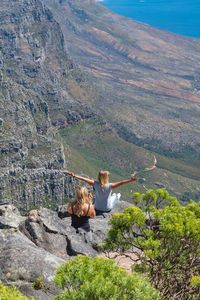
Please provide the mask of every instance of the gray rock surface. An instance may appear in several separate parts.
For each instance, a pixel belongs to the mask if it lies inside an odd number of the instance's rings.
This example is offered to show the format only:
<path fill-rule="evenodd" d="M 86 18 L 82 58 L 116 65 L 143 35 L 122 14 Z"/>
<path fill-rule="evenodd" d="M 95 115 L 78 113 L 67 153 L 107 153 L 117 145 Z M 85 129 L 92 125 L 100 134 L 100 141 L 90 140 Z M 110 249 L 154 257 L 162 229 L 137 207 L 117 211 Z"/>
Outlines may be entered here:
<path fill-rule="evenodd" d="M 18 228 L 21 222 L 23 222 L 25 219 L 25 217 L 22 217 L 19 212 L 17 208 L 12 205 L 6 204 L 4 205 L 0 205 L 0 229 L 13 228 Z"/>
<path fill-rule="evenodd" d="M 0 206 L 0 226 L 2 226 L 0 230 L 0 279 L 6 284 L 10 284 L 18 286 L 22 293 L 28 296 L 35 296 L 35 299 L 42 300 L 47 300 L 52 299 L 54 295 L 61 293 L 53 282 L 56 268 L 60 266 L 63 262 L 68 260 L 79 254 L 87 255 L 93 257 L 99 255 L 98 249 L 97 245 L 103 241 L 106 236 L 106 233 L 109 227 L 108 222 L 113 212 L 120 212 L 131 204 L 119 200 L 115 207 L 111 213 L 96 217 L 90 220 L 91 227 L 93 234 L 92 242 L 89 242 L 83 230 L 76 231 L 71 225 L 71 217 L 66 217 L 61 219 L 56 212 L 46 208 L 41 208 L 38 210 L 32 210 L 27 217 L 22 217 L 17 209 L 11 205 L 4 205 Z M 45 289 L 45 292 L 41 290 L 34 290 L 32 284 L 38 277 L 42 277 Z M 66 206 L 59 207 L 65 217 Z M 13 222 L 13 227 L 11 224 L 11 219 Z"/>
<path fill-rule="evenodd" d="M 31 295 L 36 296 L 36 299 L 51 299 L 53 294 L 54 295 L 60 291 L 55 287 L 52 281 L 54 277 L 56 268 L 59 267 L 64 260 L 48 252 L 43 249 L 38 247 L 32 242 L 27 238 L 19 232 L 14 232 L 7 230 L 0 230 L 0 265 L 2 273 L 1 279 L 5 284 L 14 285 L 18 286 L 26 295 Z M 32 284 L 38 277 L 42 277 L 45 286 L 47 287 L 51 286 L 52 287 L 50 292 L 48 292 L 48 296 L 40 291 L 39 293 L 32 288 Z M 37 294 L 40 294 L 39 298 Z"/>

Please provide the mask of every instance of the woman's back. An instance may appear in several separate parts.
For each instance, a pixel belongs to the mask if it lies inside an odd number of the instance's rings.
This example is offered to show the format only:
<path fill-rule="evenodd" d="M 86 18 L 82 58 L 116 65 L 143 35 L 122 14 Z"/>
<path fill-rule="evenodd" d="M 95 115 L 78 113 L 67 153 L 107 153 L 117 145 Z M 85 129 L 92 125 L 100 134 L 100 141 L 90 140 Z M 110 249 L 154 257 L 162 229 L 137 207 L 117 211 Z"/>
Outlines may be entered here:
<path fill-rule="evenodd" d="M 90 230 L 89 220 L 90 216 L 93 216 L 91 208 L 92 208 L 90 204 L 89 204 L 84 205 L 83 211 L 83 215 L 77 215 L 77 209 L 76 204 L 71 204 L 71 213 L 72 211 L 71 218 L 72 221 L 71 226 L 72 226 L 76 229 L 81 228 L 85 230 L 87 232 L 91 231 Z"/>
<path fill-rule="evenodd" d="M 96 181 L 94 182 L 95 196 L 95 209 L 102 211 L 106 211 L 110 210 L 110 207 L 108 206 L 109 200 L 111 196 L 111 183 L 108 183 L 106 184 L 102 187 L 99 182 L 100 181 Z"/>
<path fill-rule="evenodd" d="M 71 225 L 76 229 L 81 228 L 87 232 L 91 231 L 90 230 L 89 219 L 90 217 L 94 217 L 96 215 L 94 207 L 92 204 L 92 195 L 88 193 L 88 191 L 86 187 L 82 186 L 83 187 L 79 187 L 76 191 L 76 199 L 72 204 L 68 204 L 68 211 L 71 215 L 71 219 L 72 221 Z"/>

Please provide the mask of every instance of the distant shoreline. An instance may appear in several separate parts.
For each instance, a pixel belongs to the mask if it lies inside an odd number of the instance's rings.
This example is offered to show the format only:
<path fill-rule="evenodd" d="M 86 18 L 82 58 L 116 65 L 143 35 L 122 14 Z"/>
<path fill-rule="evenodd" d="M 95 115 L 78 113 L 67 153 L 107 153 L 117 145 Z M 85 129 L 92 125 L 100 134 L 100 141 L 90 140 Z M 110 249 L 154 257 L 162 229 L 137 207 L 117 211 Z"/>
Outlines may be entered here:
<path fill-rule="evenodd" d="M 159 0 L 155 2 L 154 0 L 134 0 L 136 1 L 128 0 L 120 0 L 116 1 L 112 0 L 104 1 L 106 0 L 97 0 L 95 1 L 101 3 L 102 5 L 112 11 L 118 14 L 149 25 L 157 28 L 177 34 L 200 39 L 200 17 L 199 19 L 200 8 L 197 4 L 196 0 L 191 0 L 189 3 L 188 0 L 183 0 L 180 6 L 177 2 L 177 6 L 171 1 L 164 0 Z"/>

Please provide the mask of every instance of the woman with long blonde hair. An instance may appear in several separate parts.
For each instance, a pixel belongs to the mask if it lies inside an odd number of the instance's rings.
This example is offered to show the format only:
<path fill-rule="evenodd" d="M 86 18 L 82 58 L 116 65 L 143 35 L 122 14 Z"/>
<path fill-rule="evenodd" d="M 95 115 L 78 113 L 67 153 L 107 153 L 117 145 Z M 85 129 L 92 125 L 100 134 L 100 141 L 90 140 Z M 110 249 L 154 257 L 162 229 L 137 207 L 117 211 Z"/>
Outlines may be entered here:
<path fill-rule="evenodd" d="M 74 173 L 66 171 L 65 174 L 69 175 L 75 178 L 83 181 L 94 187 L 95 193 L 95 201 L 94 205 L 95 207 L 96 215 L 100 215 L 105 212 L 110 212 L 113 208 L 116 202 L 120 198 L 121 194 L 119 193 L 116 195 L 114 192 L 112 195 L 112 189 L 116 188 L 122 185 L 138 180 L 138 178 L 133 176 L 132 175 L 130 179 L 117 182 L 113 183 L 109 183 L 109 177 L 110 173 L 108 171 L 102 170 L 100 170 L 98 176 L 98 181 L 93 180 L 80 176 L 74 174 Z"/>
<path fill-rule="evenodd" d="M 80 186 L 76 191 L 75 197 L 75 201 L 73 203 L 69 203 L 68 206 L 68 211 L 71 215 L 71 219 L 72 221 L 71 226 L 73 226 L 78 232 L 78 229 L 82 229 L 87 233 L 91 233 L 90 229 L 89 218 L 91 217 L 95 217 L 96 213 L 95 212 L 94 206 L 92 204 L 92 195 L 90 194 L 85 186 Z M 91 241 L 91 237 L 90 235 L 90 239 Z"/>

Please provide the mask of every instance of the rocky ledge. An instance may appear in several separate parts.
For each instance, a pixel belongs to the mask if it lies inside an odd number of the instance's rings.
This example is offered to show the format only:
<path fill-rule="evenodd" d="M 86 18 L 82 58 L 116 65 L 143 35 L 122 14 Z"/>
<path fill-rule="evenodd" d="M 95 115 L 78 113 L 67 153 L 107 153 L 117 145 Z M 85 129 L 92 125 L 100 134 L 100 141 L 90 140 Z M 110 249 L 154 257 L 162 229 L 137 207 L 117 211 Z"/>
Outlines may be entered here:
<path fill-rule="evenodd" d="M 27 296 L 33 296 L 38 300 L 48 300 L 60 292 L 53 282 L 56 268 L 60 266 L 63 262 L 70 259 L 79 254 L 87 255 L 93 257 L 99 255 L 97 245 L 104 240 L 107 231 L 109 227 L 108 221 L 112 213 L 105 215 L 105 219 L 102 215 L 90 220 L 91 227 L 93 232 L 93 239 L 91 243 L 86 240 L 84 232 L 76 233 L 76 231 L 71 225 L 71 219 L 66 210 L 66 206 L 60 206 L 56 212 L 46 208 L 30 211 L 27 217 L 22 217 L 17 208 L 12 205 L 0 205 L 0 278 L 5 284 L 18 286 L 21 292 Z M 40 290 L 33 289 L 32 284 L 38 277 L 42 277 L 45 288 L 45 292 Z M 124 208 L 128 207 L 131 203 L 120 201 L 112 212 L 121 212 Z"/>

